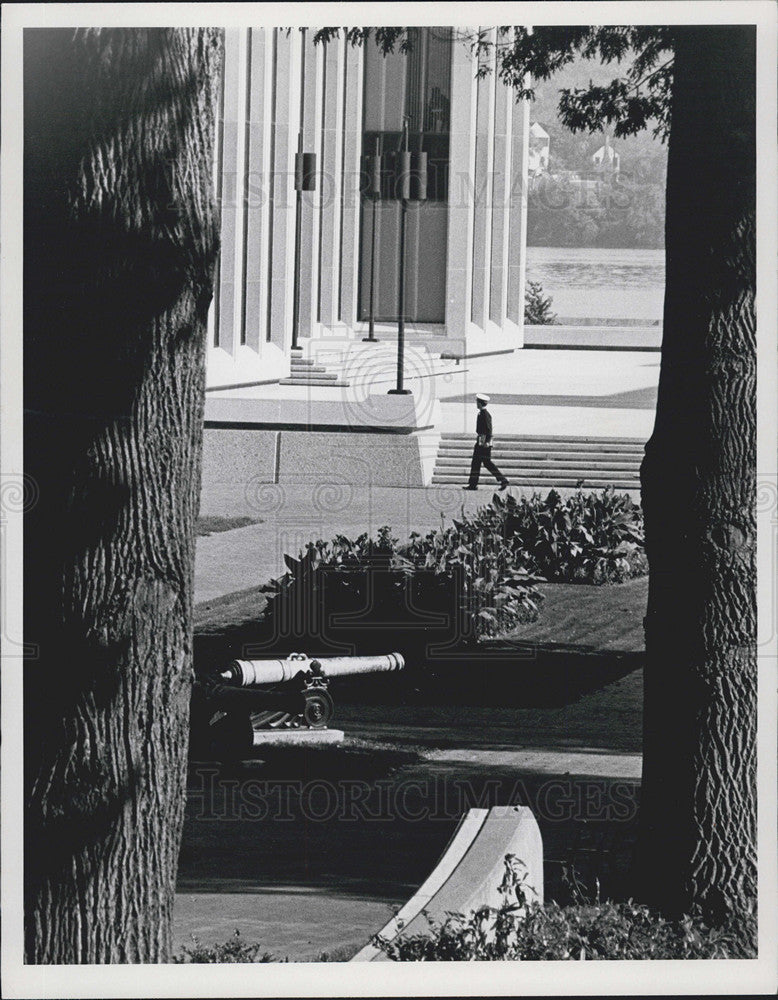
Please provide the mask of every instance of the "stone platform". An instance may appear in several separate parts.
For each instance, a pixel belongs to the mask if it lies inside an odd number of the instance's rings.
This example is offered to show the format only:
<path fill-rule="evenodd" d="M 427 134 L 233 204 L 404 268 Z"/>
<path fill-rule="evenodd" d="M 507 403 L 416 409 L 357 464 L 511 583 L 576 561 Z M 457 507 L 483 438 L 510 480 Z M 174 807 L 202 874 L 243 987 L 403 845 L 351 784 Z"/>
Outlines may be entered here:
<path fill-rule="evenodd" d="M 292 730 L 280 730 L 254 731 L 253 738 L 253 747 L 308 746 L 312 745 L 335 744 L 344 741 L 344 731 L 336 729 L 305 729 L 301 728 Z"/>

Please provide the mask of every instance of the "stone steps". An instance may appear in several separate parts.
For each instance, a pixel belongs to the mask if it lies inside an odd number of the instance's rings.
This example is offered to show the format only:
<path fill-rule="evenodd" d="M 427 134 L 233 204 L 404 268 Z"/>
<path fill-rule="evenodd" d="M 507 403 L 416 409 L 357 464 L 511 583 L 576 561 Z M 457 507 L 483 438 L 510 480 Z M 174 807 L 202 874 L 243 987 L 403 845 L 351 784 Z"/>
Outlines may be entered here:
<path fill-rule="evenodd" d="M 639 472 L 640 461 L 617 461 L 609 462 L 597 460 L 583 461 L 581 456 L 559 456 L 529 453 L 525 455 L 497 451 L 493 449 L 494 460 L 502 467 L 520 470 L 531 467 L 541 469 L 570 470 L 570 475 L 575 470 L 583 468 L 586 472 L 600 470 L 621 471 L 625 473 Z M 438 454 L 437 468 L 442 471 L 461 468 L 464 458 Z M 468 467 L 473 449 L 467 456 Z"/>
<path fill-rule="evenodd" d="M 645 444 L 640 440 L 628 438 L 582 438 L 555 436 L 500 435 L 494 442 L 492 456 L 495 463 L 516 486 L 575 487 L 582 482 L 585 488 L 603 488 L 610 486 L 620 489 L 639 490 L 639 472 Z M 475 435 L 444 433 L 441 439 L 432 480 L 433 485 L 463 485 L 467 482 Z M 491 487 L 492 476 L 483 469 L 481 481 L 487 489 Z"/>
<path fill-rule="evenodd" d="M 644 443 L 641 439 L 610 437 L 579 437 L 567 436 L 507 434 L 501 433 L 494 438 L 495 444 L 510 444 L 517 443 L 528 448 L 574 448 L 588 450 L 617 450 L 634 449 L 643 452 Z M 445 432 L 444 437 L 445 442 L 452 445 L 469 444 L 472 448 L 474 433 Z"/>
<path fill-rule="evenodd" d="M 325 370 L 319 371 L 314 371 L 310 369 L 305 369 L 295 370 L 293 367 L 289 377 L 304 378 L 314 382 L 325 382 L 334 380 L 338 378 L 337 374 L 333 372 L 329 372 Z"/>
<path fill-rule="evenodd" d="M 324 365 L 316 364 L 315 359 L 293 356 L 291 360 L 289 377 L 280 380 L 279 384 L 287 386 L 347 387 L 351 384 L 348 380 L 344 380 L 340 374 L 328 370 Z"/>
<path fill-rule="evenodd" d="M 544 479 L 535 475 L 522 476 L 512 475 L 508 477 L 510 486 L 532 487 L 540 489 L 561 488 L 581 488 L 587 490 L 611 487 L 615 489 L 637 491 L 641 487 L 638 479 L 597 478 L 581 476 L 570 478 L 560 475 Z M 432 477 L 432 485 L 461 486 L 467 485 L 468 474 L 469 470 L 464 470 L 462 474 L 455 476 L 442 476 L 436 473 Z M 498 484 L 486 470 L 482 470 L 479 482 L 479 489 L 491 491 L 498 489 Z"/>

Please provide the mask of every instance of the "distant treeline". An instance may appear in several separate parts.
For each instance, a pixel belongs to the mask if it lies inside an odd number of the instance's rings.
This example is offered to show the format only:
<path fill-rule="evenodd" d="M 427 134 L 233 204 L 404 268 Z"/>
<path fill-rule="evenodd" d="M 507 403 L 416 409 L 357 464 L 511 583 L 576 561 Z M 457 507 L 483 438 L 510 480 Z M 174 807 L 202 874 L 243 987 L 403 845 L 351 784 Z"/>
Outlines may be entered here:
<path fill-rule="evenodd" d="M 529 190 L 527 243 L 532 246 L 662 248 L 664 240 L 665 188 L 662 182 L 637 180 L 623 172 L 609 181 L 589 179 L 584 174 L 581 180 L 562 177 L 542 176 L 533 183 Z"/>
<path fill-rule="evenodd" d="M 605 140 L 604 133 L 572 133 L 558 122 L 557 109 L 561 88 L 586 87 L 591 79 L 597 85 L 604 85 L 613 77 L 613 67 L 577 59 L 549 80 L 534 83 L 536 95 L 530 110 L 531 120 L 539 122 L 550 135 L 548 175 L 530 187 L 528 211 L 528 243 L 533 246 L 661 248 L 664 243 L 665 191 L 667 148 L 647 130 L 627 139 L 616 139 L 610 134 L 609 143 L 620 156 L 620 171 L 611 184 L 595 184 L 592 157 Z M 573 172 L 585 183 L 578 185 L 568 177 Z"/>

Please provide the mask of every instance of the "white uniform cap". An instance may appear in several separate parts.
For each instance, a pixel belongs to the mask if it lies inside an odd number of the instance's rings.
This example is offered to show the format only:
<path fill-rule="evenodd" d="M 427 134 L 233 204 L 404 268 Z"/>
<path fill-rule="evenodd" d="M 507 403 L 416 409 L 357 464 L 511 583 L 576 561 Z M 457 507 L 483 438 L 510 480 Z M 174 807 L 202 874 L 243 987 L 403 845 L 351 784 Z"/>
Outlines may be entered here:
<path fill-rule="evenodd" d="M 489 396 L 485 394 L 476 394 L 476 400 L 484 403 L 488 404 L 490 400 Z"/>

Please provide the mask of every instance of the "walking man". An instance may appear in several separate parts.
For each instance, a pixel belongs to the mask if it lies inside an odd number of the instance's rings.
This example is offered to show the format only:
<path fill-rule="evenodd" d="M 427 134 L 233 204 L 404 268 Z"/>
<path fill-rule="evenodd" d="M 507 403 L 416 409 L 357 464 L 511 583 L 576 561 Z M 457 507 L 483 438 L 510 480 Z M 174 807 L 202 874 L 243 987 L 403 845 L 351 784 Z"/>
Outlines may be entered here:
<path fill-rule="evenodd" d="M 468 485 L 462 488 L 468 490 L 477 490 L 481 464 L 495 476 L 500 484 L 499 490 L 503 491 L 508 487 L 509 483 L 507 479 L 496 466 L 491 459 L 492 438 L 492 419 L 487 407 L 490 397 L 484 394 L 476 394 L 476 403 L 478 410 L 476 426 L 477 439 L 474 448 Z"/>

